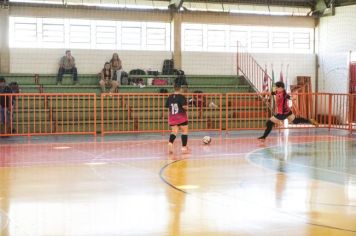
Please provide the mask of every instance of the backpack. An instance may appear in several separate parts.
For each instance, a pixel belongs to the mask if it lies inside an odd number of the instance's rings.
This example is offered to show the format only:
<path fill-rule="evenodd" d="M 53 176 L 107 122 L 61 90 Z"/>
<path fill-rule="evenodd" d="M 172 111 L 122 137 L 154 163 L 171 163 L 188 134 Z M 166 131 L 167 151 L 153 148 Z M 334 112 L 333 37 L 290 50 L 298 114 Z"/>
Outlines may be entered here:
<path fill-rule="evenodd" d="M 140 69 L 134 69 L 129 72 L 130 78 L 129 83 L 132 84 L 144 84 L 144 80 L 143 79 L 138 77 L 134 77 L 134 75 L 144 75 L 146 74 L 144 70 Z"/>
<path fill-rule="evenodd" d="M 5 97 L 5 94 L 12 93 L 12 92 L 11 88 L 7 85 L 1 88 L 0 89 L 0 106 L 3 108 L 7 107 L 7 108 L 11 107 L 12 102 L 10 98 L 11 97 Z"/>
<path fill-rule="evenodd" d="M 148 70 L 147 73 L 149 75 L 158 76 L 159 74 L 160 73 L 156 70 Z"/>
<path fill-rule="evenodd" d="M 164 59 L 162 71 L 162 75 L 173 75 L 174 73 L 174 64 L 173 59 L 166 59 L 165 61 Z"/>
<path fill-rule="evenodd" d="M 10 82 L 8 86 L 11 88 L 13 94 L 14 93 L 19 93 L 20 92 L 20 88 L 17 82 Z"/>
<path fill-rule="evenodd" d="M 175 84 L 180 84 L 181 86 L 184 85 L 188 85 L 187 80 L 186 82 L 186 77 L 183 70 L 177 70 L 176 74 L 177 76 L 175 80 L 174 81 Z"/>
<path fill-rule="evenodd" d="M 128 85 L 129 83 L 129 76 L 127 72 L 123 71 L 121 73 L 121 79 L 120 77 L 121 81 L 121 85 Z"/>
<path fill-rule="evenodd" d="M 168 90 L 164 88 L 160 88 L 162 89 L 159 89 L 159 93 L 168 93 Z"/>

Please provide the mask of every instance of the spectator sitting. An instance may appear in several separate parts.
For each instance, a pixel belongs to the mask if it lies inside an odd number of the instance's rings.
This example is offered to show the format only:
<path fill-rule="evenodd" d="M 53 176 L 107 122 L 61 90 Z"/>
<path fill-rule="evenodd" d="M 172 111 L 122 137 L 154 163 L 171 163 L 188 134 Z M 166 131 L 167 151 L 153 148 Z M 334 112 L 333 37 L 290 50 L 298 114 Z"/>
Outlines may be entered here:
<path fill-rule="evenodd" d="M 0 77 L 0 122 L 1 126 L 4 126 L 4 128 L 1 128 L 1 132 L 8 133 L 12 132 L 11 131 L 11 117 L 12 105 L 11 96 L 6 96 L 6 94 L 12 93 L 12 91 L 10 87 L 6 85 L 6 81 L 4 77 Z"/>
<path fill-rule="evenodd" d="M 121 83 L 121 74 L 123 70 L 122 69 L 122 64 L 121 60 L 116 52 L 112 56 L 112 60 L 111 58 L 110 62 L 112 73 L 113 78 L 112 79 L 117 81 L 120 85 Z"/>
<path fill-rule="evenodd" d="M 74 57 L 72 57 L 70 49 L 65 52 L 67 54 L 61 58 L 60 63 L 60 67 L 58 72 L 57 81 L 57 85 L 62 84 L 63 74 L 72 74 L 73 78 L 73 84 L 78 84 L 77 73 L 77 69 L 75 66 L 75 61 Z"/>
<path fill-rule="evenodd" d="M 107 62 L 104 65 L 104 67 L 101 72 L 101 79 L 99 83 L 101 88 L 102 92 L 105 92 L 105 88 L 106 86 L 110 86 L 110 92 L 115 92 L 119 85 L 120 84 L 116 81 L 112 79 L 112 76 L 110 64 L 111 63 Z"/>

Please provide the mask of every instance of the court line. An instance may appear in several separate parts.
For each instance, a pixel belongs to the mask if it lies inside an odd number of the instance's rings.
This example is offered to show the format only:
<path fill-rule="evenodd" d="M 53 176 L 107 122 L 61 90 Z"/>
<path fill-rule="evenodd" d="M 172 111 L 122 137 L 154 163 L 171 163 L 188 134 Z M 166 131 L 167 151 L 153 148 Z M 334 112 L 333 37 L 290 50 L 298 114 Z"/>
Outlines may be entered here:
<path fill-rule="evenodd" d="M 174 164 L 181 161 L 186 160 L 187 160 L 187 158 L 183 158 L 183 159 L 176 160 L 172 162 L 166 164 L 162 167 L 161 168 L 159 172 L 159 176 L 160 178 L 165 184 L 174 189 L 185 194 L 188 194 L 188 192 L 186 192 L 186 191 L 179 188 L 172 184 L 167 180 L 163 177 L 163 173 L 165 170 L 165 169 Z"/>
<path fill-rule="evenodd" d="M 251 204 L 258 204 L 265 208 L 267 208 L 273 211 L 290 216 L 292 216 L 300 220 L 301 222 L 302 223 L 315 226 L 337 230 L 349 232 L 356 232 L 356 230 L 348 229 L 341 228 L 332 226 L 315 223 L 313 223 L 309 221 L 302 216 L 294 213 L 281 210 L 271 207 L 261 204 L 257 202 L 250 202 L 248 199 L 239 197 L 241 198 L 240 199 Z M 182 160 L 177 160 L 167 164 L 161 168 L 160 173 L 160 177 L 167 185 L 176 190 L 184 193 L 188 195 L 195 196 L 190 193 L 186 191 L 180 189 L 176 187 L 171 183 L 163 177 L 163 171 L 168 167 L 180 161 L 185 160 L 190 160 L 188 159 L 180 159 Z M 215 202 L 209 199 L 205 199 L 205 201 L 211 202 Z M 223 195 L 228 196 L 227 194 L 221 193 Z M 220 202 L 216 202 L 214 203 L 221 204 L 221 202 Z"/>
<path fill-rule="evenodd" d="M 28 143 L 0 143 L 0 146 L 17 145 L 25 146 L 25 145 L 29 146 L 38 145 L 48 144 L 49 145 L 59 144 L 68 145 L 74 145 L 90 143 L 105 144 L 134 142 L 159 142 L 166 141 L 166 137 L 163 135 L 161 136 L 165 138 L 160 139 L 138 140 L 120 140 L 112 141 L 114 140 L 107 141 L 103 140 L 83 141 L 79 141 L 74 143 L 66 140 L 67 141 L 62 142 L 58 141 L 56 142 L 52 141 L 50 142 Z M 326 135 L 320 134 L 322 135 L 311 135 L 315 137 L 336 138 L 341 137 L 345 139 L 353 140 L 356 138 L 344 136 L 339 136 L 330 134 Z M 235 136 L 233 137 L 221 137 L 222 139 L 227 140 L 231 140 L 243 137 L 245 139 L 251 139 L 256 140 L 256 138 L 254 137 Z M 293 138 L 300 137 L 305 137 L 310 138 L 310 135 L 297 135 L 296 133 L 296 136 L 288 136 Z M 200 140 L 200 138 L 195 136 L 199 135 L 193 133 L 191 139 L 192 140 Z M 103 139 L 106 137 L 100 137 L 94 136 L 91 138 L 96 139 Z M 278 138 L 282 137 L 272 136 L 268 139 Z M 136 134 L 127 134 L 131 136 L 136 135 L 138 134 Z M 222 131 L 219 135 L 223 136 Z M 235 134 L 227 134 L 231 136 Z M 42 141 L 46 141 L 43 139 L 39 140 Z M 41 137 L 46 137 L 44 136 L 38 136 Z M 32 141 L 36 141 L 38 140 L 34 140 Z M 50 136 L 53 137 L 55 136 Z"/>
<path fill-rule="evenodd" d="M 107 164 L 116 164 L 122 161 L 147 160 L 167 160 L 167 156 L 162 154 L 162 156 L 154 156 L 148 157 L 144 156 L 130 157 L 109 158 L 101 157 L 101 155 L 95 156 L 93 153 L 72 149 L 76 151 L 93 157 L 88 159 L 68 160 L 63 159 L 55 161 L 31 161 L 25 162 L 23 161 L 19 164 L 15 162 L 9 164 L 13 164 L 9 166 L 0 166 L 0 169 L 5 168 L 25 168 L 43 166 L 48 165 L 46 166 L 53 167 L 57 165 L 60 166 L 67 166 L 83 164 L 90 164 L 90 162 L 98 161 L 103 162 L 107 162 Z M 188 159 L 195 160 L 215 157 L 220 158 L 229 158 L 229 156 L 234 157 L 240 155 L 246 155 L 246 151 L 242 153 L 237 153 L 215 154 L 199 155 L 195 155 Z M 106 154 L 117 150 L 111 150 L 102 154 Z"/>
<path fill-rule="evenodd" d="M 326 169 L 321 168 L 319 167 L 309 166 L 301 164 L 290 162 L 281 161 L 287 164 L 294 165 L 296 166 L 309 168 L 319 170 L 333 173 L 338 174 L 342 174 L 348 176 L 356 177 L 356 174 L 347 173 L 343 172 Z M 279 147 L 282 145 L 273 145 L 275 146 L 266 147 L 254 150 L 254 151 L 249 152 L 245 158 L 249 162 L 254 165 L 259 166 L 265 169 L 269 169 L 265 167 L 256 163 L 252 162 L 250 158 L 250 155 L 254 154 L 254 152 L 257 152 L 263 150 L 269 149 L 270 148 Z M 315 143 L 315 141 L 313 141 L 309 142 L 297 143 L 298 144 L 302 144 Z M 330 143 L 330 141 L 316 141 L 319 143 Z M 274 159 L 269 159 L 271 160 L 275 162 L 277 161 Z M 277 171 L 275 172 L 285 173 L 287 172 L 284 172 Z M 328 182 L 328 183 L 330 182 L 326 181 L 324 182 Z M 274 171 L 276 170 L 271 169 Z M 332 183 L 331 181 L 330 183 Z"/>

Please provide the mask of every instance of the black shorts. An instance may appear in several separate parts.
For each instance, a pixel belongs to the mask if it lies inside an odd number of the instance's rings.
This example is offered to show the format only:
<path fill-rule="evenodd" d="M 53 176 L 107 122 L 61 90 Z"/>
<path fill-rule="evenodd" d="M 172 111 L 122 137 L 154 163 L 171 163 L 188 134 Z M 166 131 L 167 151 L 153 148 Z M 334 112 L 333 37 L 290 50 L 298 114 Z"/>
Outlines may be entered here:
<path fill-rule="evenodd" d="M 278 114 L 274 115 L 275 118 L 282 121 L 284 120 L 289 116 L 293 114 L 291 110 L 289 113 L 285 114 Z"/>
<path fill-rule="evenodd" d="M 188 121 L 178 124 L 174 125 L 170 125 L 171 127 L 174 126 L 184 126 L 188 125 Z"/>

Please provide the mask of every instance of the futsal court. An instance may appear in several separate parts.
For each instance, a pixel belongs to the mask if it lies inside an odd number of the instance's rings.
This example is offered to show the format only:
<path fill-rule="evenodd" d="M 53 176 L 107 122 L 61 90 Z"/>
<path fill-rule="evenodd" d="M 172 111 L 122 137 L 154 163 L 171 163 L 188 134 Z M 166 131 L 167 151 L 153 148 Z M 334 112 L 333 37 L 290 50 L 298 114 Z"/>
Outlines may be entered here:
<path fill-rule="evenodd" d="M 0 236 L 356 236 L 356 0 L 0 0 Z M 175 136 L 175 126 L 183 129 Z"/>
<path fill-rule="evenodd" d="M 20 138 L 15 142 L 9 139 L 1 143 L 1 190 L 0 194 L 1 220 L 1 235 L 173 235 L 235 235 L 356 235 L 356 167 L 355 138 L 342 131 L 305 130 L 275 131 L 264 143 L 255 139 L 260 132 L 200 133 L 192 134 L 189 140 L 190 154 L 181 154 L 179 139 L 176 143 L 174 154 L 167 154 L 167 135 L 157 134 L 98 137 L 80 137 Z M 213 141 L 208 145 L 203 145 L 201 136 L 209 134 Z"/>

